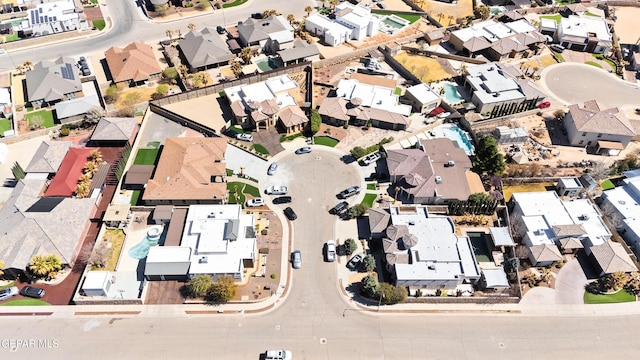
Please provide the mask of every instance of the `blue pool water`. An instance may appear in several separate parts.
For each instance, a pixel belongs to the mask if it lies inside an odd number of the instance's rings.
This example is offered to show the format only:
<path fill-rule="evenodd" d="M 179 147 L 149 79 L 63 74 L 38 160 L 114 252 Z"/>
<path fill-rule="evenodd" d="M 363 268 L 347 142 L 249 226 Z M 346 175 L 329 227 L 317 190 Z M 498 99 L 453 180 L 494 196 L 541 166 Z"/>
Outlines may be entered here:
<path fill-rule="evenodd" d="M 452 127 L 445 126 L 441 126 L 440 129 L 442 130 L 446 137 L 456 142 L 460 148 L 461 148 L 470 156 L 474 155 L 474 146 L 470 140 L 468 139 L 467 135 L 463 130 L 456 126 L 450 126 Z"/>
<path fill-rule="evenodd" d="M 148 254 L 150 247 L 157 246 L 159 242 L 163 243 L 166 236 L 166 232 L 163 232 L 159 240 L 153 240 L 149 239 L 146 235 L 141 242 L 135 245 L 130 249 L 128 253 L 131 258 L 140 260 L 146 258 Z"/>
<path fill-rule="evenodd" d="M 454 104 L 462 102 L 464 100 L 460 95 L 457 90 L 457 86 L 453 84 L 449 83 L 445 83 L 444 82 L 443 87 L 445 91 L 445 99 L 448 104 Z"/>
<path fill-rule="evenodd" d="M 263 72 L 270 71 L 275 69 L 279 67 L 278 66 L 273 58 L 268 58 L 266 59 L 262 59 L 258 61 L 256 61 L 256 66 Z"/>

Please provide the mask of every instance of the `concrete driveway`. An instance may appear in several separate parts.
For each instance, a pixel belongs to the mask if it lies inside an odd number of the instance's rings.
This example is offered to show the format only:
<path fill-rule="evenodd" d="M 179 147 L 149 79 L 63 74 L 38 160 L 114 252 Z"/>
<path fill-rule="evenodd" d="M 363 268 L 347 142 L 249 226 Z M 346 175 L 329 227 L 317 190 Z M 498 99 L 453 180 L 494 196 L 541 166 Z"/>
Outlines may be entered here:
<path fill-rule="evenodd" d="M 633 84 L 619 80 L 616 76 L 604 70 L 589 65 L 572 63 L 562 63 L 554 66 L 545 68 L 541 74 L 541 85 L 556 98 L 568 105 L 587 101 L 595 99 L 607 108 L 613 107 L 636 106 L 640 105 L 640 90 L 637 84 Z"/>
<path fill-rule="evenodd" d="M 589 282 L 578 260 L 576 259 L 571 259 L 561 268 L 555 279 L 555 299 L 557 304 L 584 304 L 583 298 L 585 289 L 585 285 Z"/>

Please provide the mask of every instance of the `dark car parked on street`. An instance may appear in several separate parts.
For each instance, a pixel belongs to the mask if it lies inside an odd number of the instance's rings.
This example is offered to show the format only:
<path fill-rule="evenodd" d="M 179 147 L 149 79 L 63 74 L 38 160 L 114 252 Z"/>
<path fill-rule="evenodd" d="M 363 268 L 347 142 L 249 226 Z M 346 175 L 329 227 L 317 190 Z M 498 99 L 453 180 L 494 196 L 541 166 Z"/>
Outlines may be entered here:
<path fill-rule="evenodd" d="M 272 202 L 275 204 L 279 204 L 290 203 L 292 200 L 291 196 L 283 196 L 275 198 L 274 198 Z"/>
<path fill-rule="evenodd" d="M 35 298 L 42 298 L 45 294 L 45 290 L 41 288 L 30 286 L 24 286 L 20 292 L 20 295 Z"/>
<path fill-rule="evenodd" d="M 346 201 L 342 201 L 329 210 L 329 213 L 333 215 L 339 214 L 345 210 L 349 207 L 349 205 Z"/>
<path fill-rule="evenodd" d="M 288 207 L 284 209 L 284 213 L 285 215 L 288 219 L 293 221 L 293 220 L 297 219 L 297 215 L 296 214 L 291 207 Z"/>

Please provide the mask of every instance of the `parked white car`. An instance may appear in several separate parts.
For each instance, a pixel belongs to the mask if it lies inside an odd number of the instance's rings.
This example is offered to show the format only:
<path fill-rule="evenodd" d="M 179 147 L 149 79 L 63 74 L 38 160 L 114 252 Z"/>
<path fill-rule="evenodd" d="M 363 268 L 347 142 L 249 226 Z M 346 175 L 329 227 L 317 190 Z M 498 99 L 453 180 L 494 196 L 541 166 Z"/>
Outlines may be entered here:
<path fill-rule="evenodd" d="M 265 191 L 266 194 L 271 195 L 286 195 L 289 189 L 285 186 L 279 185 L 275 185 L 268 187 Z"/>
<path fill-rule="evenodd" d="M 20 292 L 19 291 L 18 287 L 14 286 L 1 290 L 0 291 L 0 301 L 3 301 L 8 299 L 18 294 Z"/>
<path fill-rule="evenodd" d="M 326 261 L 329 262 L 334 262 L 336 259 L 336 244 L 334 240 L 328 240 L 326 244 Z"/>
<path fill-rule="evenodd" d="M 254 198 L 247 201 L 246 204 L 247 207 L 255 207 L 264 206 L 265 204 L 264 199 L 260 198 Z"/>
<path fill-rule="evenodd" d="M 253 141 L 253 138 L 251 134 L 246 133 L 236 134 L 236 139 L 244 141 L 248 141 L 249 142 Z"/>
<path fill-rule="evenodd" d="M 376 162 L 381 158 L 381 156 L 379 152 L 375 152 L 366 156 L 362 159 L 362 164 L 366 166 Z"/>

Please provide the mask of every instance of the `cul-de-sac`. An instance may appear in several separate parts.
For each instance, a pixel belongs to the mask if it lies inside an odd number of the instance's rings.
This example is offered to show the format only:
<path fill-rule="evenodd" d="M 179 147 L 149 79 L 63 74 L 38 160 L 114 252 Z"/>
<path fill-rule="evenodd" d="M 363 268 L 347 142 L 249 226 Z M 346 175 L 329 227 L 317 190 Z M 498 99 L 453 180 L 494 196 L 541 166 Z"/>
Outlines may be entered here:
<path fill-rule="evenodd" d="M 639 1 L 511 0 L 0 0 L 0 353 L 2 358 L 193 359 L 588 359 L 635 358 L 640 350 L 640 37 Z"/>

